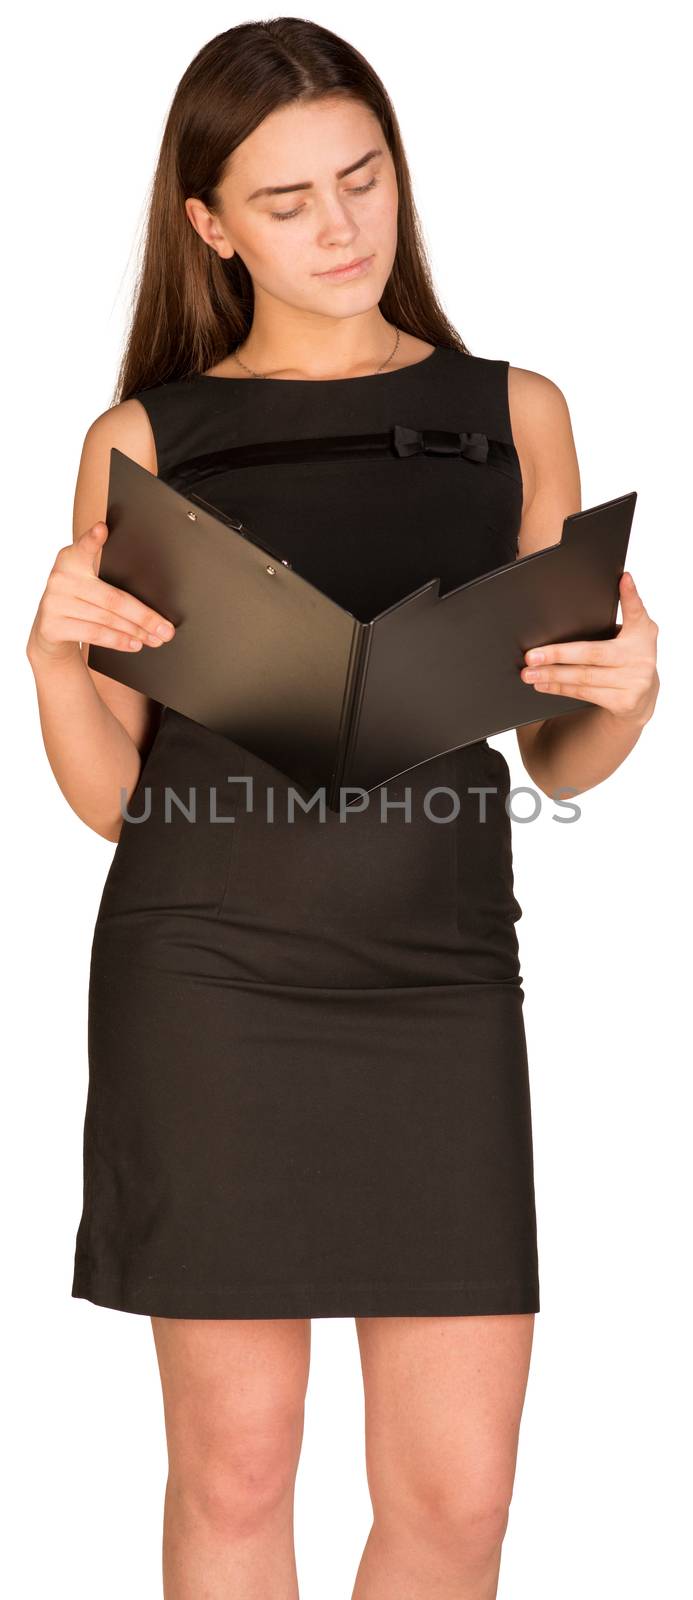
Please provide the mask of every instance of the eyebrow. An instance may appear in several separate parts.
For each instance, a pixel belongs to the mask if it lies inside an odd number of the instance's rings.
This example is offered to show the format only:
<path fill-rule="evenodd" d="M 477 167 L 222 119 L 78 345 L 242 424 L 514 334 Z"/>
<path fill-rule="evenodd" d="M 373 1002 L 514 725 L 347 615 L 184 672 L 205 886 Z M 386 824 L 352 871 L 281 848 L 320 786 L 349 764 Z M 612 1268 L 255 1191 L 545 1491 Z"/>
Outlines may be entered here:
<path fill-rule="evenodd" d="M 267 186 L 256 189 L 246 199 L 250 201 L 262 196 L 280 195 L 302 190 L 308 190 L 314 187 L 312 182 L 305 181 L 283 186 Z M 349 166 L 337 172 L 335 177 L 342 179 L 362 167 L 373 158 L 382 154 L 382 149 L 374 148 Z"/>

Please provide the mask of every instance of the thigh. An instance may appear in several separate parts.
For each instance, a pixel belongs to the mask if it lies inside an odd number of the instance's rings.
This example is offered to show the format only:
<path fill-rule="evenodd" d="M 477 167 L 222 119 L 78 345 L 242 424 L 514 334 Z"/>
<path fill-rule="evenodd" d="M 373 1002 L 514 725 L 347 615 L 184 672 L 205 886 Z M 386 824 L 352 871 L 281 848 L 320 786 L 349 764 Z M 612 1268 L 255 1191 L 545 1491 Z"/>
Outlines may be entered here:
<path fill-rule="evenodd" d="M 531 1313 L 477 1316 L 356 1318 L 364 1382 L 368 1481 L 374 1504 L 408 1506 L 422 1501 L 444 1502 L 459 1510 L 509 1505 L 516 1464 L 519 1430 L 528 1377 L 535 1316 Z"/>
<path fill-rule="evenodd" d="M 185 1319 L 151 1316 L 151 1322 L 162 1386 L 167 1442 L 171 1466 L 194 1472 L 201 1463 L 216 1459 L 227 1470 L 291 1462 L 298 1459 L 302 1438 L 305 1397 L 310 1365 L 311 1322 L 307 1319 Z"/>

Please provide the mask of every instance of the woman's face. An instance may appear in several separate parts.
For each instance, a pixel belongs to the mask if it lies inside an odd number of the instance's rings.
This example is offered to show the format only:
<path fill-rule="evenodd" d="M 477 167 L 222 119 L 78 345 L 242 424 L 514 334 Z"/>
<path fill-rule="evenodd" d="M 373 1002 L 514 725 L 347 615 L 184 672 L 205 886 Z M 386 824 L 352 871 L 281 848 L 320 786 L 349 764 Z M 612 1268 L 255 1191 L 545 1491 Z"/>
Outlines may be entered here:
<path fill-rule="evenodd" d="M 308 104 L 295 104 L 273 113 L 233 152 L 221 187 L 219 212 L 214 217 L 196 200 L 187 200 L 188 216 L 195 206 L 195 222 L 203 237 L 226 259 L 236 250 L 253 279 L 256 296 L 264 294 L 294 308 L 331 317 L 353 316 L 378 304 L 391 271 L 396 251 L 398 196 L 395 169 L 378 120 L 362 103 L 336 96 Z M 365 267 L 350 277 L 330 278 L 325 273 L 367 257 Z"/>

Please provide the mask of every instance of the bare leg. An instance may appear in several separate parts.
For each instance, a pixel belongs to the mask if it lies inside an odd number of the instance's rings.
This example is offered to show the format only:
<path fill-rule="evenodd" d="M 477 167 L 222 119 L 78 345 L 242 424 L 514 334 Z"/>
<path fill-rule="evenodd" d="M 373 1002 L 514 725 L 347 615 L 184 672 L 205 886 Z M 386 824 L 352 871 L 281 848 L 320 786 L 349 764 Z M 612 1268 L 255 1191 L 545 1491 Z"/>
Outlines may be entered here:
<path fill-rule="evenodd" d="M 228 1600 L 230 1594 L 252 1600 L 298 1600 L 293 1529 L 294 1488 L 303 1435 L 305 1395 L 310 1363 L 310 1321 L 305 1319 L 249 1320 L 151 1318 L 162 1385 L 169 1467 L 164 1506 L 163 1549 L 164 1600 Z"/>
<path fill-rule="evenodd" d="M 457 1600 L 496 1600 L 502 1543 L 507 1528 L 534 1328 L 534 1313 L 434 1318 L 356 1318 L 366 1398 L 366 1458 L 374 1521 L 357 1574 L 352 1600 Z"/>

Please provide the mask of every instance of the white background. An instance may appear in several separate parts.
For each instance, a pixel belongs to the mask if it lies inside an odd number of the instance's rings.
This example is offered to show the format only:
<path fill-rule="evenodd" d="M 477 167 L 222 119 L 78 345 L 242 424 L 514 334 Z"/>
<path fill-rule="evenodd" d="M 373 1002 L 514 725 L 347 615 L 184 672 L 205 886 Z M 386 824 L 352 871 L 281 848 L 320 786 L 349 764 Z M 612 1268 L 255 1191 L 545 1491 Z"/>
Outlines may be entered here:
<path fill-rule="evenodd" d="M 637 489 L 638 499 L 627 565 L 659 630 L 660 701 L 633 754 L 609 780 L 581 797 L 579 825 L 559 825 L 546 798 L 539 820 L 513 828 L 533 1106 L 541 1297 L 499 1593 L 501 1600 L 642 1600 L 685 1593 L 690 1571 L 684 1534 L 690 1508 L 690 963 L 689 685 L 691 260 L 684 250 L 690 175 L 684 107 L 690 76 L 678 6 L 510 4 L 381 8 L 315 5 L 308 15 L 348 37 L 382 76 L 398 113 L 439 294 L 470 350 L 547 374 L 566 394 L 582 472 L 583 507 Z M 4 1587 L 17 1600 L 68 1591 L 73 1600 L 152 1600 L 160 1591 L 160 1541 L 166 1461 L 160 1386 L 149 1320 L 70 1299 L 75 1234 L 82 1204 L 82 1130 L 87 1082 L 87 975 L 94 920 L 113 848 L 84 825 L 63 800 L 45 757 L 25 642 L 57 548 L 71 539 L 72 498 L 82 441 L 91 420 L 110 405 L 125 324 L 138 230 L 170 100 L 186 65 L 205 41 L 232 24 L 265 15 L 236 5 L 126 4 L 113 11 L 40 4 L 13 14 L 3 98 L 5 460 L 3 881 L 6 973 L 3 1161 Z M 363 1395 L 353 1320 L 315 1320 L 305 1436 L 296 1492 L 296 1544 L 302 1600 L 348 1600 L 371 1518 L 363 1460 Z M 509 760 L 514 784 L 527 782 L 513 733 L 494 740 Z"/>

